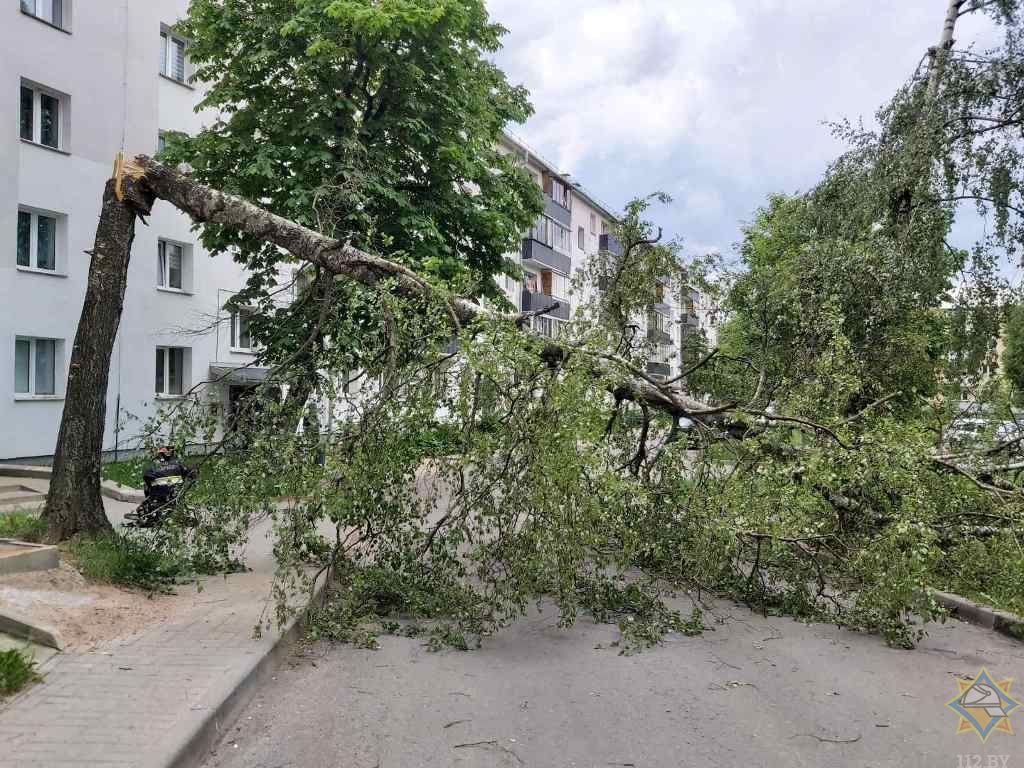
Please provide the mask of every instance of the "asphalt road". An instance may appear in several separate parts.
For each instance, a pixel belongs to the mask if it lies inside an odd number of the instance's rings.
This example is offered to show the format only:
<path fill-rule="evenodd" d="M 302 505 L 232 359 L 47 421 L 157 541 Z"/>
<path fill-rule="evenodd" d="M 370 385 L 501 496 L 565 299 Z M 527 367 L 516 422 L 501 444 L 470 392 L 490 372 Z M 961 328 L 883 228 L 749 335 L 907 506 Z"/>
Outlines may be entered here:
<path fill-rule="evenodd" d="M 974 733 L 956 734 L 959 717 L 944 705 L 958 694 L 957 676 L 974 677 L 984 665 L 996 680 L 1019 677 L 1010 690 L 1019 699 L 1024 692 L 1024 645 L 999 635 L 957 622 L 932 627 L 930 636 L 914 651 L 888 649 L 879 638 L 780 618 L 765 619 L 737 606 L 723 605 L 714 610 L 720 623 L 700 637 L 671 637 L 664 646 L 627 658 L 608 646 L 619 636 L 616 628 L 582 621 L 570 631 L 557 628 L 555 614 L 534 614 L 486 641 L 479 651 L 430 653 L 419 640 L 383 637 L 377 652 L 326 644 L 299 647 L 254 700 L 204 764 L 206 768 L 492 768 L 738 766 L 858 766 L 996 767 L 1024 768 L 1024 734 L 993 733 L 984 746 Z M 1024 733 L 1024 707 L 1009 719 Z"/>

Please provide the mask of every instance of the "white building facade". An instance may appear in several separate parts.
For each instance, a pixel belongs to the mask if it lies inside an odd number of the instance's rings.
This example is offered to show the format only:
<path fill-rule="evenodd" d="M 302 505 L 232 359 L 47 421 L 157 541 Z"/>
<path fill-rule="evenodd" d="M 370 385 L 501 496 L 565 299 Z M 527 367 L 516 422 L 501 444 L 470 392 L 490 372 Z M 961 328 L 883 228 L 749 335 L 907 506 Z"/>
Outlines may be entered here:
<path fill-rule="evenodd" d="M 154 154 L 162 130 L 195 132 L 208 117 L 193 112 L 202 93 L 189 86 L 184 44 L 168 28 L 187 11 L 188 0 L 5 0 L 0 9 L 0 241 L 0 352 L 0 460 L 28 460 L 52 455 L 62 413 L 67 368 L 84 297 L 91 249 L 103 190 L 117 152 Z M 112 358 L 104 449 L 129 448 L 146 418 L 209 378 L 211 369 L 236 368 L 252 362 L 244 322 L 233 323 L 223 310 L 224 302 L 245 283 L 244 270 L 226 257 L 210 258 L 198 244 L 189 220 L 169 205 L 158 203 L 147 227 L 137 226 L 121 323 Z M 213 395 L 227 399 L 226 385 Z"/>
<path fill-rule="evenodd" d="M 615 217 L 612 211 L 514 136 L 506 135 L 502 148 L 520 157 L 544 193 L 544 211 L 537 223 L 524 237 L 519 258 L 525 277 L 523 284 L 507 278 L 503 286 L 511 302 L 521 310 L 541 309 L 558 302 L 560 308 L 534 319 L 534 328 L 547 335 L 557 335 L 560 324 L 567 321 L 582 302 L 594 298 L 571 290 L 574 275 L 599 252 L 605 250 L 621 251 L 621 245 L 612 234 Z M 699 293 L 687 285 L 675 285 L 666 277 L 655 285 L 657 300 L 638 321 L 652 346 L 652 353 L 647 362 L 647 373 L 653 377 L 667 379 L 680 373 L 686 339 L 701 327 L 696 308 L 699 301 Z"/>
<path fill-rule="evenodd" d="M 0 11 L 0 241 L 0 338 L 0 461 L 44 461 L 52 456 L 63 409 L 68 366 L 85 291 L 101 196 L 117 152 L 155 154 L 163 131 L 197 132 L 212 116 L 194 111 L 203 93 L 189 84 L 188 44 L 171 33 L 171 26 L 187 12 L 188 0 L 2 0 Z M 107 456 L 137 447 L 137 436 L 148 419 L 197 388 L 228 418 L 235 402 L 266 372 L 256 369 L 244 317 L 230 316 L 224 303 L 246 283 L 245 270 L 226 256 L 211 258 L 201 247 L 187 217 L 159 201 L 147 226 L 137 226 L 120 326 L 111 362 L 104 446 Z M 613 214 L 515 138 L 506 137 L 504 148 L 520 155 L 544 191 L 545 213 L 523 240 L 519 258 L 526 274 L 523 282 L 505 279 L 505 290 L 517 309 L 537 309 L 558 301 L 560 307 L 536 319 L 537 329 L 554 336 L 581 300 L 569 292 L 573 275 L 598 249 L 617 247 L 608 234 Z M 683 327 L 677 293 L 665 286 L 664 301 L 651 308 L 648 331 L 661 340 L 647 370 L 661 377 L 677 371 Z"/>

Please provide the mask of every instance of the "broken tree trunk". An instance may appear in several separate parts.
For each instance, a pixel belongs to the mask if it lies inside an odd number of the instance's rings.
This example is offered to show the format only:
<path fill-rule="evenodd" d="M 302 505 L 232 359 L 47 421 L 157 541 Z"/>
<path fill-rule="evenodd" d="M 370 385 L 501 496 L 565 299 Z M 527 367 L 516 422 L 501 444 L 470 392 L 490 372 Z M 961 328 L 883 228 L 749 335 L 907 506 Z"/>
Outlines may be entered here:
<path fill-rule="evenodd" d="M 367 253 L 344 242 L 326 236 L 269 212 L 243 199 L 215 190 L 141 154 L 125 165 L 125 173 L 141 186 L 145 186 L 154 197 L 168 201 L 198 223 L 213 223 L 233 228 L 271 243 L 324 270 L 370 287 L 390 281 L 389 290 L 402 297 L 415 300 L 429 300 L 433 290 L 428 282 L 401 264 Z M 615 388 L 617 397 L 644 403 L 657 410 L 699 421 L 722 422 L 721 415 L 729 406 L 713 408 L 685 394 L 680 387 L 657 382 L 640 371 L 635 371 Z M 488 311 L 468 298 L 454 297 L 449 300 L 452 318 L 457 324 L 465 324 Z M 508 318 L 515 321 L 519 316 Z"/>
<path fill-rule="evenodd" d="M 430 299 L 433 289 L 429 283 L 404 266 L 366 252 L 287 220 L 244 200 L 210 188 L 141 154 L 131 161 L 117 161 L 114 179 L 107 183 L 90 269 L 88 287 L 70 363 L 65 405 L 54 461 L 53 475 L 44 513 L 50 540 L 59 541 L 79 533 L 109 530 L 100 495 L 100 470 L 110 358 L 120 319 L 136 217 L 148 215 L 156 198 L 166 200 L 198 223 L 212 223 L 230 227 L 275 245 L 328 272 L 373 288 L 387 283 L 387 289 L 404 298 L 424 301 Z M 655 381 L 641 371 L 632 370 L 614 388 L 616 400 L 632 400 L 677 417 L 683 416 L 700 421 L 719 421 L 728 407 L 711 408 L 683 393 L 679 388 Z M 454 325 L 464 325 L 487 311 L 469 299 L 455 297 L 447 300 Z M 519 315 L 508 318 L 514 322 L 523 318 Z"/>
<path fill-rule="evenodd" d="M 90 265 L 86 294 L 70 360 L 63 415 L 55 450 L 53 468 L 46 503 L 42 515 L 47 524 L 47 539 L 54 542 L 65 540 L 79 533 L 98 533 L 112 528 L 104 510 L 100 489 L 100 473 L 110 360 L 121 316 L 136 217 L 149 212 L 153 198 L 145 188 L 126 179 L 124 187 L 114 178 L 106 184 Z"/>

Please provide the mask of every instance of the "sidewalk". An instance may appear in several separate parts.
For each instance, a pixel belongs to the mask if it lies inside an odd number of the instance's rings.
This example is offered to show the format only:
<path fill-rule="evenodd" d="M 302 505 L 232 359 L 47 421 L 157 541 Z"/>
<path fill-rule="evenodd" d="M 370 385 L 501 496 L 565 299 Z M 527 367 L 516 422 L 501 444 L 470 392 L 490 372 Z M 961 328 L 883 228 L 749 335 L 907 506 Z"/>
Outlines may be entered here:
<path fill-rule="evenodd" d="M 59 654 L 41 668 L 46 679 L 0 708 L 0 768 L 162 768 L 197 764 L 222 727 L 245 703 L 258 681 L 272 670 L 281 633 L 273 629 L 254 640 L 253 631 L 262 614 L 273 616 L 270 588 L 274 566 L 267 520 L 252 529 L 245 559 L 252 572 L 205 579 L 201 592 L 192 584 L 178 589 L 191 600 L 167 622 L 152 626 L 131 638 L 107 643 L 91 651 Z M 125 506 L 107 499 L 112 518 L 121 518 Z"/>

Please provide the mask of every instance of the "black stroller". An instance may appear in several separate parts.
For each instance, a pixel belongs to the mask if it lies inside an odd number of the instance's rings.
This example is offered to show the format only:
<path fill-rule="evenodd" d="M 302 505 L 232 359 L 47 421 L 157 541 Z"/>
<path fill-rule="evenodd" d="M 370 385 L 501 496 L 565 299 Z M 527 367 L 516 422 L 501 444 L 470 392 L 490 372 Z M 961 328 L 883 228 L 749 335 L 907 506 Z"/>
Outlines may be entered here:
<path fill-rule="evenodd" d="M 126 515 L 125 526 L 135 528 L 158 528 L 164 520 L 177 510 L 179 500 L 187 481 L 194 480 L 197 476 L 196 470 L 185 465 L 177 460 L 172 449 L 168 447 L 158 449 L 156 459 L 152 465 L 146 469 L 143 476 L 145 499 L 135 511 Z M 190 526 L 195 525 L 195 520 L 190 517 L 182 522 Z"/>

